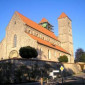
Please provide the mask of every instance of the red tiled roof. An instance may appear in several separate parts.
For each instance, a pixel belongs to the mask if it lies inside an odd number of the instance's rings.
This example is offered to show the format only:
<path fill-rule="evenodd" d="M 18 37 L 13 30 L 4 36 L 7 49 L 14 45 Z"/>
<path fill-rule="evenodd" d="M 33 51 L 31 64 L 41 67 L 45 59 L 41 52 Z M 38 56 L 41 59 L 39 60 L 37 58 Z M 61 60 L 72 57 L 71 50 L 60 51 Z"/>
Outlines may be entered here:
<path fill-rule="evenodd" d="M 47 22 L 49 23 L 47 19 L 43 18 L 40 22 L 40 23 Z"/>
<path fill-rule="evenodd" d="M 45 34 L 46 35 L 47 35 L 52 38 L 58 41 L 59 41 L 57 37 L 58 36 L 54 36 L 56 35 L 52 32 L 41 26 L 35 22 L 24 16 L 18 12 L 16 12 L 24 23 L 25 23 L 31 27 Z"/>
<path fill-rule="evenodd" d="M 57 18 L 59 19 L 63 18 L 68 17 L 64 12 Z"/>
<path fill-rule="evenodd" d="M 44 45 L 58 50 L 69 54 L 67 51 L 60 47 L 61 46 L 54 45 L 51 43 L 40 38 L 33 35 L 27 33 L 29 36 L 35 40 L 37 40 L 37 42 Z"/>

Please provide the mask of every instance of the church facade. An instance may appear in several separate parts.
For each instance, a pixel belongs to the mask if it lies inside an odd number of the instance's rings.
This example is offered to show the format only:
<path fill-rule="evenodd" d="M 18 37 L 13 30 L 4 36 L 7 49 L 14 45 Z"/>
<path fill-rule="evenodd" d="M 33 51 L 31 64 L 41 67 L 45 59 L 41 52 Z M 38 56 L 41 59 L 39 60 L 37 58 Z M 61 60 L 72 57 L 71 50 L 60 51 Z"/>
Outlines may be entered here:
<path fill-rule="evenodd" d="M 59 35 L 57 36 L 52 32 L 53 28 L 53 26 L 44 18 L 41 20 L 39 24 L 38 24 L 35 22 L 26 17 L 18 12 L 15 12 L 6 29 L 6 35 L 4 39 L 0 42 L 0 60 L 4 59 L 15 58 L 20 58 L 19 51 L 20 48 L 26 46 L 30 46 L 36 48 L 37 52 L 38 50 L 38 55 L 37 59 L 49 61 L 53 61 L 58 62 L 58 60 L 59 56 L 66 55 L 68 58 L 68 62 L 70 63 L 74 63 L 73 49 L 73 45 L 72 30 L 71 21 L 69 17 L 64 13 L 61 14 L 58 19 L 58 27 Z"/>

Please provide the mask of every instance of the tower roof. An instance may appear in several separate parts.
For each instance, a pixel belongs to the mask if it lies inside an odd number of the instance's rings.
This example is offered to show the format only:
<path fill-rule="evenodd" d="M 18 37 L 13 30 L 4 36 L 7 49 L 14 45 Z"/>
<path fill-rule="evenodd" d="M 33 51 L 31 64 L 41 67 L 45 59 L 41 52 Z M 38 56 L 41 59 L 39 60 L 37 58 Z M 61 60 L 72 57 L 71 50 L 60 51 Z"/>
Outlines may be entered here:
<path fill-rule="evenodd" d="M 57 18 L 59 19 L 63 18 L 68 17 L 64 12 Z"/>
<path fill-rule="evenodd" d="M 45 18 L 43 18 L 40 22 L 40 23 L 47 22 L 49 23 L 47 19 Z"/>

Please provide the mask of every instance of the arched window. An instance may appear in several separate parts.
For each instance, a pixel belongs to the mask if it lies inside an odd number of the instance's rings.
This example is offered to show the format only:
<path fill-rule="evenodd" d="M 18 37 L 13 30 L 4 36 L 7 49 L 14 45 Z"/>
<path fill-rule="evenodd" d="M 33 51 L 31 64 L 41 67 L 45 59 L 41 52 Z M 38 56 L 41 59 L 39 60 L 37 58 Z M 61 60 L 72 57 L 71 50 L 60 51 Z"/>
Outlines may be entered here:
<path fill-rule="evenodd" d="M 14 44 L 13 42 L 13 47 L 16 47 L 17 45 L 17 35 L 15 33 L 14 38 L 14 42 L 13 40 Z"/>

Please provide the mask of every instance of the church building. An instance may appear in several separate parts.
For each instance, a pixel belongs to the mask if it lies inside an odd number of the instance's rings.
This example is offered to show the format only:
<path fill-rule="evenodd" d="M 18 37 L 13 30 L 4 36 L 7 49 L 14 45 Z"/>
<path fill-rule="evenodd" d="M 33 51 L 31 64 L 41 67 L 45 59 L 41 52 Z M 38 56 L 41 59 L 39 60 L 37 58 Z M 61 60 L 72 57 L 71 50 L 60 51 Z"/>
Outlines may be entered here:
<path fill-rule="evenodd" d="M 44 18 L 38 23 L 35 22 L 26 17 L 18 12 L 15 12 L 6 29 L 6 35 L 4 39 L 0 42 L 0 60 L 15 58 L 20 58 L 19 51 L 20 48 L 25 46 L 29 46 L 33 47 L 37 50 L 38 54 L 37 59 L 41 60 L 52 61 L 58 62 L 58 58 L 61 56 L 66 55 L 68 58 L 68 63 L 74 63 L 73 46 L 72 29 L 71 23 L 71 19 L 64 13 L 61 14 L 58 18 L 58 28 L 59 34 L 60 35 L 56 36 L 53 31 L 53 27 L 48 20 Z"/>

